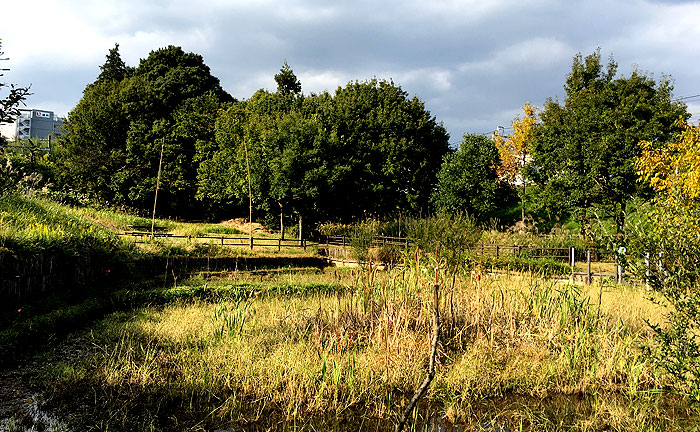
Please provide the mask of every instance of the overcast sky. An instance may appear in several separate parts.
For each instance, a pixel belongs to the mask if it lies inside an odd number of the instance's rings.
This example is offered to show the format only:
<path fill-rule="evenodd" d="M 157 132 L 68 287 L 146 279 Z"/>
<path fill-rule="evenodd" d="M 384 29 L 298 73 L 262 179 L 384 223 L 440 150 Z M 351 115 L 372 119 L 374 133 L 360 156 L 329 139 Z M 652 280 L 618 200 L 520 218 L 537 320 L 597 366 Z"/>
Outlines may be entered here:
<path fill-rule="evenodd" d="M 607 0 L 412 0 L 390 1 L 259 0 L 209 0 L 205 2 L 186 0 L 35 0 L 28 2 L 1 0 L 0 29 L 6 60 L 1 66 L 10 68 L 3 81 L 32 86 L 33 95 L 26 101 L 29 107 L 54 111 L 65 116 L 79 100 L 86 84 L 94 81 L 109 49 L 119 42 L 121 55 L 128 65 L 134 66 L 152 50 L 172 44 L 201 55 L 225 89 L 237 99 L 247 99 L 259 88 L 275 89 L 274 76 L 286 60 L 299 77 L 304 93 L 331 91 L 354 80 L 391 79 L 408 93 L 419 97 L 449 132 L 455 145 L 464 133 L 485 133 L 501 125 L 508 126 L 526 101 L 541 107 L 548 97 L 562 97 L 565 78 L 577 53 L 588 55 L 600 47 L 604 59 L 612 55 L 619 65 L 619 74 L 627 76 L 634 67 L 655 77 L 671 75 L 675 82 L 674 96 L 685 99 L 696 123 L 700 113 L 700 2 L 683 1 Z"/>

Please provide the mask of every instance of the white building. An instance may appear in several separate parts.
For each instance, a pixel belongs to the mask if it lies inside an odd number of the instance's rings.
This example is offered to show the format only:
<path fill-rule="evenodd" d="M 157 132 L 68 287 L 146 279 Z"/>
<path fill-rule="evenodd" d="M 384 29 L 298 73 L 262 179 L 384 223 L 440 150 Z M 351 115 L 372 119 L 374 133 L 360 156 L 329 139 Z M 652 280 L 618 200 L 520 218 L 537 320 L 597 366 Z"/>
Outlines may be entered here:
<path fill-rule="evenodd" d="M 64 119 L 55 115 L 52 111 L 39 110 L 35 109 L 20 109 L 20 114 L 13 123 L 0 125 L 0 133 L 9 141 L 13 141 L 31 138 L 47 139 L 51 136 L 61 135 Z"/>

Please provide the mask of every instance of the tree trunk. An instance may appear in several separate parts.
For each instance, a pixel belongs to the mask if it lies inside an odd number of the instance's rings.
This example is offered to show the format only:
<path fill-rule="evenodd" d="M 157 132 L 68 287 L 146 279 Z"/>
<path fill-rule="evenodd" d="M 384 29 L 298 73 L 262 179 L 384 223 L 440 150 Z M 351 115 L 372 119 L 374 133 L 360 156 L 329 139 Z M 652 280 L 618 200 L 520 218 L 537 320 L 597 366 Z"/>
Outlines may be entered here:
<path fill-rule="evenodd" d="M 299 214 L 299 240 L 300 242 L 303 238 L 302 229 L 302 216 L 303 215 Z"/>
<path fill-rule="evenodd" d="M 624 232 L 626 205 L 625 201 L 620 201 L 620 210 L 616 217 L 616 224 L 617 234 L 618 238 L 624 238 Z"/>
<path fill-rule="evenodd" d="M 579 221 L 581 225 L 580 234 L 584 240 L 588 240 L 588 217 L 587 213 L 588 203 L 585 199 L 583 208 L 580 210 L 581 212 L 579 217 Z"/>
<path fill-rule="evenodd" d="M 523 172 L 526 160 L 526 153 L 524 152 L 523 151 L 521 164 L 520 168 L 522 185 L 521 198 L 521 214 L 523 225 L 525 224 L 525 208 L 524 201 L 526 189 L 526 186 L 524 176 L 522 173 Z"/>

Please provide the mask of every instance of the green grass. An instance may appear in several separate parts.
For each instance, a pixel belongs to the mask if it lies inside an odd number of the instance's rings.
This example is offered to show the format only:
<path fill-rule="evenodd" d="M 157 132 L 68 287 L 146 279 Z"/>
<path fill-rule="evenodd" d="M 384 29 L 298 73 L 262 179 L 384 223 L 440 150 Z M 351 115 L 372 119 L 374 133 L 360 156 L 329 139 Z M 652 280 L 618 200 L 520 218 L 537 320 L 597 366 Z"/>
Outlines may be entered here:
<path fill-rule="evenodd" d="M 666 308 L 642 288 L 607 285 L 580 286 L 557 283 L 526 271 L 516 275 L 488 275 L 481 266 L 452 279 L 440 262 L 431 264 L 407 257 L 405 265 L 384 273 L 373 267 L 355 270 L 280 269 L 202 274 L 183 281 L 167 274 L 168 287 L 156 287 L 153 281 L 134 281 L 78 296 L 55 297 L 23 308 L 22 315 L 6 316 L 0 330 L 1 355 L 7 359 L 28 348 L 57 347 L 66 333 L 84 328 L 60 350 L 72 353 L 69 360 L 47 354 L 40 385 L 54 410 L 71 421 L 74 430 L 207 430 L 232 427 L 293 430 L 389 429 L 425 375 L 431 327 L 431 286 L 437 282 L 441 288 L 440 311 L 443 323 L 436 376 L 411 425 L 417 429 L 431 417 L 470 428 L 487 421 L 516 430 L 691 430 L 698 427 L 698 410 L 676 394 L 668 377 L 654 365 L 641 347 L 655 349 L 648 322 L 664 324 Z M 0 196 L 0 224 L 3 259 L 19 259 L 50 251 L 76 257 L 97 249 L 106 258 L 154 254 L 214 256 L 226 253 L 213 245 L 150 241 L 137 248 L 114 234 L 124 226 L 140 223 L 138 218 L 111 212 L 71 208 L 35 198 Z M 510 259 L 490 265 L 506 264 L 516 271 L 547 268 L 557 275 L 560 263 Z M 217 225 L 160 221 L 171 232 L 202 232 L 219 229 Z M 252 253 L 243 249 L 232 253 Z"/>
<path fill-rule="evenodd" d="M 245 234 L 245 233 L 235 228 L 231 227 L 220 226 L 209 226 L 204 228 L 203 232 L 206 233 L 222 234 L 231 235 L 241 235 Z"/>
<path fill-rule="evenodd" d="M 306 424 L 302 431 L 328 427 L 352 420 L 371 419 L 381 429 L 390 427 L 425 373 L 431 324 L 430 287 L 434 281 L 434 271 L 416 263 L 411 267 L 384 273 L 336 270 L 258 274 L 251 272 L 217 279 L 197 278 L 172 288 L 142 292 L 136 304 L 152 304 L 110 315 L 73 347 L 83 353 L 79 364 L 53 366 L 48 385 L 52 406 L 68 414 L 83 428 L 119 430 L 191 430 L 249 426 L 278 429 L 283 425 Z M 448 275 L 439 274 L 443 327 L 437 374 L 418 413 L 425 418 L 432 412 L 448 423 L 475 425 L 487 420 L 517 431 L 520 426 L 527 430 L 685 430 L 698 426 L 696 412 L 684 406 L 684 401 L 663 389 L 669 383 L 639 349 L 651 339 L 646 321 L 663 322 L 664 307 L 648 299 L 645 291 L 633 287 L 599 286 L 584 287 L 554 283 L 530 277 L 459 276 L 453 288 Z"/>
<path fill-rule="evenodd" d="M 15 195 L 2 195 L 0 199 L 0 240 L 4 244 L 11 241 L 18 245 L 29 247 L 34 244 L 37 249 L 56 245 L 64 248 L 77 247 L 84 242 L 109 248 L 117 247 L 119 242 L 113 232 L 93 223 L 90 219 L 79 212 L 51 201 L 40 199 Z"/>

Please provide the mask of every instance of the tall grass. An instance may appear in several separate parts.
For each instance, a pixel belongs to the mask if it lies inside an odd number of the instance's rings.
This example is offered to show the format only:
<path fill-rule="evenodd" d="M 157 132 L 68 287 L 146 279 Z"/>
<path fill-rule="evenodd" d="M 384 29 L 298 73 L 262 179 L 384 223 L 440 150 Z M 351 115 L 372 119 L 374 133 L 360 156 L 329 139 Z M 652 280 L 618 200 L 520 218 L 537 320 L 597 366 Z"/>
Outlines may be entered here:
<path fill-rule="evenodd" d="M 86 243 L 91 246 L 112 249 L 120 246 L 117 236 L 113 233 L 95 224 L 89 219 L 77 212 L 71 211 L 66 207 L 50 201 L 11 194 L 0 195 L 0 242 L 5 249 L 9 249 L 7 245 L 11 243 L 15 246 L 24 249 L 43 249 L 52 247 L 70 249 L 82 249 Z"/>
<path fill-rule="evenodd" d="M 224 427 L 254 423 L 263 428 L 316 416 L 321 422 L 346 418 L 379 418 L 389 426 L 423 376 L 430 342 L 432 304 L 429 287 L 435 282 L 436 269 L 415 258 L 408 266 L 382 274 L 373 269 L 320 276 L 335 279 L 337 288 L 300 295 L 298 291 L 235 290 L 235 294 L 178 300 L 162 308 L 140 308 L 136 313 L 115 313 L 90 334 L 93 351 L 75 373 L 54 376 L 54 403 L 71 400 L 73 415 L 94 427 L 94 418 L 102 419 L 99 428 L 145 430 L 147 425 L 163 430 Z M 452 285 L 450 275 L 438 269 L 438 282 L 441 287 L 440 309 L 444 322 L 436 376 L 427 396 L 432 406 L 449 422 L 473 424 L 483 422 L 483 415 L 506 426 L 540 429 L 563 422 L 575 430 L 652 430 L 656 429 L 681 430 L 693 422 L 677 400 L 673 412 L 657 409 L 660 400 L 654 396 L 666 383 L 637 346 L 651 334 L 645 319 L 662 323 L 664 310 L 636 289 L 599 286 L 583 287 L 556 283 L 531 277 L 493 277 L 477 274 L 461 274 Z M 530 411 L 528 403 L 554 395 L 586 402 L 586 410 L 558 414 L 555 408 Z M 79 389 L 100 388 L 96 409 L 79 411 L 73 398 Z M 520 399 L 521 411 L 508 407 L 485 412 L 478 407 L 495 399 Z M 180 291 L 221 289 L 228 281 L 200 281 L 177 287 Z"/>

